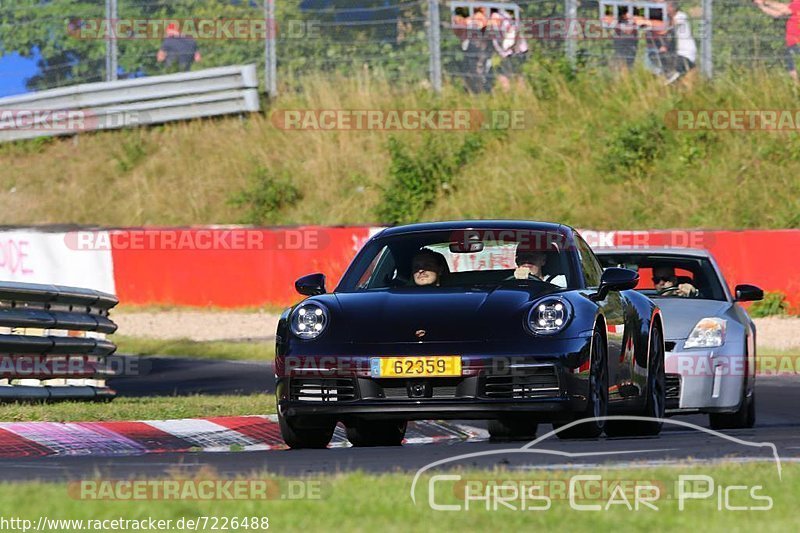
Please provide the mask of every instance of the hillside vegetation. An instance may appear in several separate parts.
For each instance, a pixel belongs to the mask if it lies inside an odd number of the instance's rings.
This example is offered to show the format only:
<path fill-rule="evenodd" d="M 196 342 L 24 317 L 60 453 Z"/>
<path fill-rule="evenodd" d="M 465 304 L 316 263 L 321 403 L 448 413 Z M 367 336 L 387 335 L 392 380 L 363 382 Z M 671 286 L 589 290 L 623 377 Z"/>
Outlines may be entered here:
<path fill-rule="evenodd" d="M 154 127 L 0 145 L 0 224 L 78 223 L 103 225 L 262 224 L 375 224 L 438 219 L 494 217 L 557 220 L 581 227 L 606 228 L 712 227 L 723 228 L 779 228 L 800 226 L 800 137 L 799 133 L 752 131 L 676 131 L 665 124 L 665 113 L 675 109 L 798 109 L 798 94 L 783 72 L 732 74 L 709 85 L 696 80 L 690 86 L 666 87 L 642 71 L 619 79 L 595 71 L 573 76 L 553 64 L 529 62 L 527 87 L 507 94 L 468 96 L 455 86 L 434 97 L 426 86 L 401 89 L 373 74 L 356 79 L 307 80 L 303 91 L 279 97 L 263 115 L 188 122 Z M 270 121 L 272 111 L 297 109 L 487 109 L 526 110 L 526 130 L 468 132 L 283 131 Z"/>

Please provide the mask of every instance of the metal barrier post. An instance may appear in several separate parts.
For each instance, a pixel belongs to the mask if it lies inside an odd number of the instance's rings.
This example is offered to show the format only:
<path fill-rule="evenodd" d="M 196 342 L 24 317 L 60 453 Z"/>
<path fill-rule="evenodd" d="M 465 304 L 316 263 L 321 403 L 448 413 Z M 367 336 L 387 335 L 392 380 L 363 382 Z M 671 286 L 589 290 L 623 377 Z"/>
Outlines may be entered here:
<path fill-rule="evenodd" d="M 264 11 L 268 29 L 265 41 L 265 82 L 266 90 L 269 96 L 273 97 L 277 95 L 277 62 L 276 51 L 277 25 L 275 17 L 275 0 L 264 0 Z"/>
<path fill-rule="evenodd" d="M 106 81 L 113 81 L 118 79 L 118 58 L 117 41 L 113 29 L 110 29 L 106 37 Z M 117 0 L 106 0 L 105 6 L 106 8 L 106 19 L 109 28 L 115 28 L 114 22 L 118 19 Z"/>
<path fill-rule="evenodd" d="M 702 19 L 703 25 L 701 39 L 701 64 L 700 66 L 702 74 L 708 79 L 713 79 L 713 56 L 712 47 L 713 21 L 712 0 L 703 0 L 702 4 L 703 12 Z"/>
<path fill-rule="evenodd" d="M 429 45 L 430 61 L 430 81 L 435 92 L 439 93 L 442 89 L 441 39 L 441 26 L 439 6 L 438 0 L 428 0 Z"/>
<path fill-rule="evenodd" d="M 577 0 L 565 0 L 565 7 L 564 11 L 565 15 L 565 22 L 567 29 L 567 34 L 565 42 L 565 53 L 566 57 L 573 69 L 576 67 L 577 59 L 577 43 L 573 37 L 574 33 L 571 30 L 571 25 L 577 23 L 577 9 L 578 7 Z"/>

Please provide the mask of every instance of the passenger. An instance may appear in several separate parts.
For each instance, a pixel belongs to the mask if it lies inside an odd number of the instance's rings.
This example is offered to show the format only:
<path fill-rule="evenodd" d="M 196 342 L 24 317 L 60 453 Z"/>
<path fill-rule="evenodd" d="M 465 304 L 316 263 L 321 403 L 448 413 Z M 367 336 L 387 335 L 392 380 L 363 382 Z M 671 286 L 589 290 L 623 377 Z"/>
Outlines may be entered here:
<path fill-rule="evenodd" d="M 439 286 L 443 277 L 449 270 L 446 260 L 443 255 L 426 248 L 424 248 L 416 253 L 412 261 L 412 276 L 415 286 Z"/>
<path fill-rule="evenodd" d="M 679 283 L 675 271 L 674 267 L 666 266 L 653 267 L 653 276 L 652 280 L 655 288 L 661 294 L 665 294 L 674 293 L 679 296 L 684 297 L 697 297 L 700 291 L 690 283 Z"/>

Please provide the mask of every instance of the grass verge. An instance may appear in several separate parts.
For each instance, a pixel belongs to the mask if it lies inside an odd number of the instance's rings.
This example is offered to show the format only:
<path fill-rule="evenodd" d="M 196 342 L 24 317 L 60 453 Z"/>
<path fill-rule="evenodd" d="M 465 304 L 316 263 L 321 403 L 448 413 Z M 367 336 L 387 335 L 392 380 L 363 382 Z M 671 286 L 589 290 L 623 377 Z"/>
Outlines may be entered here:
<path fill-rule="evenodd" d="M 132 420 L 150 420 L 250 415 L 259 414 L 273 414 L 275 410 L 275 399 L 273 395 L 259 394 L 259 395 L 215 396 L 186 396 L 135 398 L 118 397 L 110 404 L 106 402 L 84 402 L 68 401 L 49 403 L 0 403 L 0 421 L 11 422 L 46 421 L 50 422 Z"/>
<path fill-rule="evenodd" d="M 502 484 L 522 486 L 534 480 L 550 490 L 551 506 L 545 510 L 530 510 L 544 505 L 544 500 L 511 499 L 492 510 L 491 500 L 472 500 L 468 511 L 434 511 L 429 506 L 428 491 L 430 478 L 423 477 L 416 488 L 417 505 L 409 497 L 412 475 L 407 473 L 376 475 L 352 473 L 311 480 L 319 489 L 319 499 L 286 499 L 286 480 L 256 473 L 247 479 L 270 478 L 278 483 L 280 495 L 271 500 L 155 501 L 150 500 L 126 501 L 75 499 L 80 492 L 63 484 L 24 483 L 0 485 L 0 499 L 4 504 L 3 516 L 29 519 L 36 524 L 41 516 L 52 519 L 172 519 L 171 531 L 180 518 L 211 517 L 205 528 L 201 525 L 197 530 L 210 530 L 214 520 L 268 516 L 270 530 L 287 531 L 377 531 L 485 531 L 560 530 L 567 526 L 569 531 L 691 531 L 702 525 L 703 531 L 790 531 L 796 528 L 796 494 L 800 493 L 800 465 L 788 464 L 784 466 L 783 481 L 779 481 L 774 463 L 645 469 L 544 471 L 513 472 L 488 470 L 455 472 L 462 480 L 434 482 L 434 503 L 464 506 L 463 491 L 467 481 L 480 480 L 484 487 L 487 480 L 512 480 Z M 609 510 L 579 511 L 572 509 L 568 498 L 555 491 L 574 475 L 599 474 L 608 486 L 654 485 L 660 487 L 660 498 L 653 501 L 658 511 L 642 505 L 638 510 L 628 508 L 618 493 Z M 704 500 L 685 500 L 685 510 L 680 512 L 676 484 L 680 475 L 707 475 L 713 477 L 714 489 Z M 721 490 L 738 485 L 755 489 L 755 494 L 763 499 L 755 500 L 749 492 L 737 490 L 728 493 L 728 504 L 743 507 L 766 507 L 771 502 L 771 509 L 766 511 L 727 510 L 717 497 Z M 581 482 L 574 494 L 579 494 L 578 504 L 606 506 L 611 497 L 607 492 L 592 497 L 591 484 Z M 633 489 L 626 489 L 626 498 L 632 507 Z M 197 479 L 213 478 L 216 474 L 208 470 Z M 55 530 L 66 531 L 74 529 L 62 524 Z M 259 526 L 248 531 L 264 530 Z"/>
<path fill-rule="evenodd" d="M 274 342 L 261 342 L 195 341 L 188 339 L 165 340 L 115 335 L 110 338 L 118 346 L 117 353 L 121 354 L 145 356 L 181 356 L 206 359 L 270 361 L 274 358 Z"/>

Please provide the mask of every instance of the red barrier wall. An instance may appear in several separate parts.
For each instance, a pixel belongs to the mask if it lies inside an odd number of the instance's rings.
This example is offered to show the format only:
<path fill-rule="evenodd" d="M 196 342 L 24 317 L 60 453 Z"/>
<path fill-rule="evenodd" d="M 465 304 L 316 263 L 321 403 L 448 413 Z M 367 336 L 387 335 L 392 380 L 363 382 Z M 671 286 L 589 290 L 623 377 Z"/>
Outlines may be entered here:
<path fill-rule="evenodd" d="M 329 288 L 335 286 L 349 262 L 369 235 L 369 227 L 337 228 L 300 227 L 296 228 L 261 229 L 188 228 L 184 229 L 154 228 L 113 231 L 112 251 L 117 294 L 124 304 L 169 304 L 199 306 L 239 307 L 272 304 L 288 305 L 300 298 L 294 289 L 294 281 L 300 276 L 315 272 L 326 273 Z"/>
<path fill-rule="evenodd" d="M 113 230 L 112 249 L 116 290 L 121 302 L 128 304 L 173 304 L 177 305 L 235 307 L 290 304 L 300 298 L 294 290 L 294 281 L 302 275 L 318 271 L 327 274 L 329 288 L 334 287 L 349 262 L 370 234 L 370 227 L 309 227 L 254 229 L 232 228 L 155 228 Z M 739 283 L 753 283 L 767 291 L 783 291 L 795 307 L 800 306 L 800 267 L 794 257 L 800 248 L 800 230 L 771 230 L 723 231 L 677 230 L 595 232 L 582 230 L 590 245 L 647 246 L 687 246 L 707 248 L 714 254 L 731 288 Z"/>

